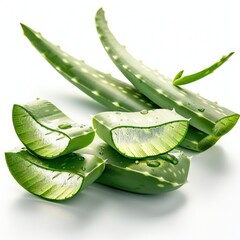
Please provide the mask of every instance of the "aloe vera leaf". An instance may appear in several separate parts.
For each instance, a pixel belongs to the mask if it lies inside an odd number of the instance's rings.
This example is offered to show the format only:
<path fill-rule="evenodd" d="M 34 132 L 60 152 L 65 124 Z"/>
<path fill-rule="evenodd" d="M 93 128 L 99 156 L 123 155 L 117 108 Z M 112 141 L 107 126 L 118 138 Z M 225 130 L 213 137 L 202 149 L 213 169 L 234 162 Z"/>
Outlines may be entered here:
<path fill-rule="evenodd" d="M 104 73 L 93 68 L 88 65 L 83 61 L 80 61 L 68 54 L 41 36 L 41 34 L 22 24 L 22 27 L 25 35 L 32 44 L 49 63 L 62 75 L 71 83 L 85 93 L 111 110 L 124 111 L 140 111 L 144 109 L 154 109 L 158 108 L 158 105 L 154 104 L 151 100 L 147 98 L 134 87 L 113 77 L 109 74 Z M 205 133 L 191 126 L 190 126 L 183 142 L 179 145 L 188 149 L 195 151 L 202 151 L 207 149 L 216 143 L 216 137 Z M 117 55 L 113 57 L 117 59 Z"/>
<path fill-rule="evenodd" d="M 81 90 L 88 95 L 109 108 L 113 110 L 131 111 L 154 108 L 155 104 L 152 104 L 147 98 L 135 91 L 133 87 L 120 81 L 108 74 L 103 73 L 87 65 L 84 61 L 76 59 L 65 52 L 61 50 L 59 46 L 54 45 L 42 37 L 40 33 L 38 33 L 25 25 L 21 24 L 23 30 L 25 35 L 30 41 L 32 44 L 49 63 L 62 75 L 70 82 Z M 132 98 L 128 98 L 127 95 L 132 95 Z M 117 102 L 120 101 L 121 105 Z"/>
<path fill-rule="evenodd" d="M 98 136 L 121 154 L 130 158 L 145 158 L 150 156 L 154 156 L 168 152 L 177 146 L 185 137 L 188 127 L 188 120 L 179 115 L 174 111 L 163 109 L 157 109 L 155 110 L 143 110 L 140 112 L 105 112 L 99 113 L 93 116 L 93 126 Z"/>
<path fill-rule="evenodd" d="M 104 14 L 104 12 L 101 8 L 96 15 L 96 27 L 101 41 L 106 51 L 112 60 L 119 69 L 137 89 L 156 104 L 163 108 L 170 109 L 174 108 L 178 113 L 186 118 L 191 118 L 190 124 L 196 128 L 206 133 L 217 137 L 221 137 L 233 128 L 239 118 L 239 114 L 233 112 L 188 90 L 173 85 L 171 79 L 164 76 L 149 68 L 142 63 L 138 61 L 126 51 L 125 47 L 121 46 L 109 29 Z"/>
<path fill-rule="evenodd" d="M 13 107 L 12 114 L 13 124 L 16 132 L 19 138 L 22 142 L 30 151 L 39 156 L 50 159 L 72 152 L 75 150 L 82 148 L 90 144 L 94 137 L 95 133 L 91 126 L 77 124 L 62 112 L 54 105 L 46 100 L 39 100 L 41 99 L 22 105 L 15 104 Z"/>
<path fill-rule="evenodd" d="M 105 160 L 105 169 L 101 176 L 95 181 L 97 182 L 111 187 L 136 193 L 147 194 L 155 194 L 174 190 L 186 183 L 190 165 L 190 158 L 185 155 L 182 151 L 175 149 L 166 154 L 151 158 L 144 158 L 139 161 L 135 159 L 125 157 L 117 152 L 109 145 L 101 141 L 100 142 L 96 136 L 92 144 L 83 149 L 77 151 L 80 153 L 91 153 Z"/>
<path fill-rule="evenodd" d="M 53 200 L 57 201 L 64 200 L 71 198 L 81 191 L 97 179 L 102 173 L 106 164 L 101 158 L 88 154 L 73 153 L 59 157 L 54 161 L 45 160 L 33 155 L 26 150 L 21 150 L 19 151 L 5 153 L 5 158 L 9 169 L 12 175 L 19 184 L 28 191 L 38 196 L 49 200 Z"/>
<path fill-rule="evenodd" d="M 198 80 L 203 78 L 212 73 L 230 58 L 234 53 L 235 52 L 232 52 L 227 55 L 222 57 L 220 60 L 209 67 L 202 70 L 196 73 L 190 75 L 184 76 L 182 78 L 183 71 L 180 71 L 179 73 L 180 75 L 177 74 L 173 81 L 173 83 L 175 86 L 180 85 L 182 85 L 190 83 Z"/>

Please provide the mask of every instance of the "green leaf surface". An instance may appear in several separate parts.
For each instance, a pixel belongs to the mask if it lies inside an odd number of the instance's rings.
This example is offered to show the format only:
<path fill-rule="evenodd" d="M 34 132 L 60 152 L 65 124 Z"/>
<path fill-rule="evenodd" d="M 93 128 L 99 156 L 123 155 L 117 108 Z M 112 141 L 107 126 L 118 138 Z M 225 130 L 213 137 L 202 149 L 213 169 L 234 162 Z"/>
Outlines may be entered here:
<path fill-rule="evenodd" d="M 96 15 L 96 27 L 101 41 L 106 51 L 112 60 L 119 69 L 137 89 L 156 104 L 163 108 L 170 109 L 174 108 L 178 113 L 186 118 L 191 118 L 190 124 L 194 127 L 209 135 L 212 135 L 217 138 L 222 136 L 232 129 L 238 120 L 239 119 L 239 115 L 223 107 L 188 90 L 173 85 L 172 80 L 153 70 L 137 60 L 126 51 L 126 48 L 119 44 L 119 43 L 109 29 L 104 14 L 104 12 L 101 8 Z"/>
<path fill-rule="evenodd" d="M 183 70 L 178 73 L 175 77 L 173 81 L 173 83 L 175 86 L 180 85 L 182 85 L 190 83 L 198 80 L 203 78 L 212 73 L 224 63 L 235 53 L 233 52 L 232 52 L 227 55 L 222 57 L 220 60 L 209 67 L 202 70 L 196 73 L 190 75 L 184 76 L 182 78 Z"/>
<path fill-rule="evenodd" d="M 122 111 L 140 111 L 144 109 L 150 110 L 160 107 L 154 103 L 148 98 L 147 98 L 133 86 L 117 79 L 110 75 L 102 72 L 91 67 L 84 62 L 74 58 L 57 46 L 53 44 L 41 36 L 41 34 L 23 24 L 22 27 L 25 35 L 33 45 L 40 53 L 53 67 L 55 69 L 71 83 L 79 89 L 97 101 L 109 108 L 109 110 Z M 209 135 L 191 126 L 190 125 L 187 134 L 181 144 L 181 146 L 194 151 L 203 151 L 214 145 L 217 140 L 216 136 Z M 118 61 L 118 56 L 112 55 Z"/>
<path fill-rule="evenodd" d="M 71 198 L 97 179 L 103 172 L 105 164 L 101 158 L 88 154 L 81 155 L 77 153 L 73 153 L 63 156 L 57 158 L 53 161 L 42 159 L 33 155 L 26 150 L 22 150 L 18 151 L 5 153 L 6 162 L 11 173 L 17 182 L 28 191 L 40 197 L 50 200 L 56 200 L 54 201 L 65 200 Z"/>
<path fill-rule="evenodd" d="M 90 126 L 78 124 L 71 119 L 62 112 L 54 105 L 48 101 L 40 99 L 23 105 L 14 104 L 12 114 L 13 122 L 15 130 L 19 138 L 26 147 L 35 154 L 44 158 L 52 159 L 62 155 L 67 154 L 90 144 L 94 138 L 95 132 Z"/>
<path fill-rule="evenodd" d="M 163 109 L 157 109 L 155 110 L 143 110 L 140 112 L 105 112 L 99 113 L 93 116 L 93 126 L 96 130 L 98 136 L 120 153 L 125 156 L 131 158 L 143 158 L 151 156 L 154 156 L 168 152 L 180 144 L 186 134 L 188 127 L 188 120 L 179 115 L 174 111 Z"/>
<path fill-rule="evenodd" d="M 175 149 L 167 154 L 162 155 L 152 158 L 147 158 L 139 160 L 124 157 L 107 144 L 95 138 L 94 142 L 87 147 L 78 151 L 81 154 L 91 153 L 106 160 L 106 164 L 105 169 L 101 176 L 96 181 L 99 183 L 115 188 L 135 193 L 148 194 L 156 194 L 174 190 L 180 187 L 186 183 L 190 165 L 190 159 L 181 151 Z"/>

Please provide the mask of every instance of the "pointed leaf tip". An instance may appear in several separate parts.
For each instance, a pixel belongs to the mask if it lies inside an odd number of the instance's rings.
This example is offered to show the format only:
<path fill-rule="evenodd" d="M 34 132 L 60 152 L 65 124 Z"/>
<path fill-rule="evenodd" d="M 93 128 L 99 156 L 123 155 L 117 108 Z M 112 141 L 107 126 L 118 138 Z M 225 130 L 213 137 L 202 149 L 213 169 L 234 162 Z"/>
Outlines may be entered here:
<path fill-rule="evenodd" d="M 21 28 L 22 26 L 23 31 L 30 29 L 28 26 L 23 23 L 20 23 Z"/>
<path fill-rule="evenodd" d="M 21 23 L 20 24 L 20 25 L 23 31 L 23 33 L 25 33 L 25 29 L 27 29 L 27 26 L 25 24 Z"/>
<path fill-rule="evenodd" d="M 96 14 L 96 17 L 100 15 L 105 15 L 104 9 L 103 8 L 99 8 Z"/>
<path fill-rule="evenodd" d="M 175 75 L 177 76 L 175 76 L 173 81 L 174 81 L 182 77 L 184 70 L 182 70 Z"/>

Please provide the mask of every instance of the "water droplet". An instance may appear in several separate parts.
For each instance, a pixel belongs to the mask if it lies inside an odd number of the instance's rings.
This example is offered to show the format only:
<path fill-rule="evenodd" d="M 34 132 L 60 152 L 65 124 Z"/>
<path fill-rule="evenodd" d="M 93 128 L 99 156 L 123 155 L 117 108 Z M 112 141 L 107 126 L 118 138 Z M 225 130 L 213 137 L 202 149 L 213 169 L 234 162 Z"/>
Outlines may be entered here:
<path fill-rule="evenodd" d="M 84 167 L 80 168 L 84 171 L 87 169 Z"/>
<path fill-rule="evenodd" d="M 206 110 L 203 108 L 199 108 L 198 111 L 200 112 L 204 112 Z"/>
<path fill-rule="evenodd" d="M 137 160 L 136 159 L 135 164 L 139 164 L 139 161 Z"/>
<path fill-rule="evenodd" d="M 147 114 L 148 114 L 148 110 L 144 110 L 146 109 L 140 111 L 140 113 L 144 115 Z"/>
<path fill-rule="evenodd" d="M 159 162 L 155 160 L 147 160 L 147 166 L 152 167 L 156 167 L 160 166 L 160 162 Z"/>
<path fill-rule="evenodd" d="M 58 124 L 58 128 L 63 129 L 68 129 L 72 127 L 72 125 L 68 123 L 63 123 L 59 125 Z"/>

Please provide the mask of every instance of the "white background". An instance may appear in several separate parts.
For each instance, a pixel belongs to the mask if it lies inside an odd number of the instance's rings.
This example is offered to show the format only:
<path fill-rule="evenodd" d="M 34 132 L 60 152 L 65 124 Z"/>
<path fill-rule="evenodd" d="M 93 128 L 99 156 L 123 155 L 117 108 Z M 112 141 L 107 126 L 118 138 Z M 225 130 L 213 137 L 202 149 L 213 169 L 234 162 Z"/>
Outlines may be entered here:
<path fill-rule="evenodd" d="M 3 154 L 21 144 L 14 132 L 11 119 L 11 110 L 13 103 L 25 103 L 38 97 L 50 100 L 76 121 L 90 123 L 90 115 L 107 109 L 89 98 L 59 75 L 37 52 L 23 35 L 19 23 L 23 22 L 43 34 L 46 38 L 74 56 L 103 71 L 108 72 L 121 79 L 125 80 L 107 56 L 101 45 L 95 29 L 94 16 L 99 7 L 103 7 L 111 29 L 121 43 L 126 45 L 128 50 L 152 68 L 156 68 L 165 75 L 172 77 L 180 70 L 185 69 L 185 74 L 200 70 L 218 60 L 223 55 L 235 50 L 232 58 L 213 74 L 186 87 L 225 106 L 240 113 L 240 98 L 239 90 L 240 74 L 240 8 L 237 1 L 204 1 L 177 0 L 173 1 L 137 1 L 123 0 L 119 1 L 79 0 L 57 1 L 0 0 L 0 69 L 1 73 L 0 100 L 0 140 L 0 239 L 18 239 L 22 240 L 39 239 L 105 239 L 162 239 L 167 240 L 240 239 L 239 207 L 240 193 L 239 124 L 213 147 L 207 151 L 199 154 L 187 153 L 193 156 L 188 183 L 178 190 L 173 192 L 152 196 L 137 195 L 94 184 L 74 198 L 64 203 L 56 203 L 48 202 L 31 195 L 18 185 L 8 171 Z"/>

